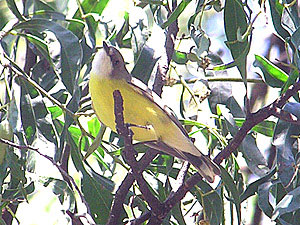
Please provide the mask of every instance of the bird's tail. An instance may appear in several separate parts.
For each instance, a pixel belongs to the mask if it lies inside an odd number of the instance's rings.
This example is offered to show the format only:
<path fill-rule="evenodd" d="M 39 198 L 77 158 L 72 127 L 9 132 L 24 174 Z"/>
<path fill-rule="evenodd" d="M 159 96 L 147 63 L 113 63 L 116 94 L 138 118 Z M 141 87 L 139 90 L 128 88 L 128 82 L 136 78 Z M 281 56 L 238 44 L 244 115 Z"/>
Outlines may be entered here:
<path fill-rule="evenodd" d="M 198 170 L 199 174 L 209 182 L 211 183 L 214 182 L 214 179 L 216 175 L 220 175 L 220 170 L 217 165 L 213 162 L 206 156 L 201 153 L 201 155 L 200 156 L 196 156 L 189 153 L 172 148 L 164 143 L 151 141 L 152 142 L 146 142 L 145 144 L 153 148 L 166 153 L 174 156 L 180 158 L 189 162 Z"/>

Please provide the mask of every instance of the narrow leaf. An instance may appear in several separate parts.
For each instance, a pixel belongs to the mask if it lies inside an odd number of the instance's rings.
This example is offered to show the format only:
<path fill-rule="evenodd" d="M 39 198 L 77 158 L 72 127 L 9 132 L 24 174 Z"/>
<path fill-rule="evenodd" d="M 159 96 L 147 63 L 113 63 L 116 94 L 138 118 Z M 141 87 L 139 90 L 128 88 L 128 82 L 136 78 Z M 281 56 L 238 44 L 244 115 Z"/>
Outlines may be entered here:
<path fill-rule="evenodd" d="M 274 132 L 275 126 L 276 125 L 274 121 L 272 121 L 266 120 L 262 122 L 253 127 L 252 130 L 258 133 L 260 133 L 269 137 L 272 137 Z M 237 126 L 241 127 L 245 120 L 244 118 L 235 118 L 235 123 L 236 121 Z"/>
<path fill-rule="evenodd" d="M 185 65 L 188 61 L 187 55 L 186 53 L 175 50 L 173 54 L 172 60 L 176 63 L 181 65 Z"/>
<path fill-rule="evenodd" d="M 49 64 L 53 67 L 54 66 L 49 52 L 48 47 L 44 40 L 43 40 L 36 36 L 29 34 L 18 33 L 19 36 L 23 36 L 24 37 L 30 42 L 35 45 L 40 52 L 47 60 Z"/>
<path fill-rule="evenodd" d="M 297 137 L 300 133 L 300 129 L 298 125 L 292 124 L 285 121 L 279 120 L 276 127 L 274 134 L 273 143 L 276 147 L 277 161 L 278 171 L 278 175 L 283 185 L 285 186 L 289 185 L 294 176 L 295 172 L 296 172 L 295 167 L 295 157 L 293 152 L 297 150 Z M 299 120 L 300 116 L 300 103 L 287 103 L 283 109 L 290 113 L 294 114 Z"/>
<path fill-rule="evenodd" d="M 161 26 L 164 30 L 166 28 L 176 20 L 191 1 L 192 0 L 182 0 L 180 3 L 172 13 L 169 17 L 167 21 L 162 24 Z"/>
<path fill-rule="evenodd" d="M 290 36 L 286 29 L 282 26 L 282 16 L 284 8 L 285 7 L 281 4 L 280 0 L 271 0 L 269 1 L 268 1 L 270 5 L 270 8 L 272 19 L 273 24 L 276 31 L 283 40 L 285 40 Z"/>
<path fill-rule="evenodd" d="M 260 68 L 262 70 L 266 83 L 272 87 L 282 87 L 284 83 L 288 80 L 288 75 L 282 70 L 276 66 L 274 64 L 264 57 L 263 56 L 255 55 L 255 60 L 253 65 Z"/>
<path fill-rule="evenodd" d="M 248 26 L 247 21 L 247 16 L 245 12 L 241 0 L 228 0 L 225 2 L 224 17 L 225 28 L 225 32 L 227 39 L 226 43 L 231 52 L 232 56 L 236 62 L 238 68 L 240 72 L 243 79 L 245 86 L 247 82 L 246 71 L 246 58 L 249 51 L 250 45 L 247 36 L 245 40 L 241 41 L 239 35 L 244 35 L 247 30 Z"/>
<path fill-rule="evenodd" d="M 246 190 L 242 193 L 240 197 L 241 201 L 242 202 L 252 196 L 258 191 L 259 187 L 260 186 L 266 182 L 268 182 L 272 176 L 276 173 L 276 169 L 275 167 L 272 171 L 265 176 L 253 182 L 247 186 Z"/>
<path fill-rule="evenodd" d="M 286 213 L 293 212 L 299 209 L 300 209 L 300 187 L 298 187 L 286 194 L 284 198 L 278 203 L 274 209 L 273 215 L 272 216 L 272 220 L 274 220 L 282 215 Z"/>
<path fill-rule="evenodd" d="M 240 202 L 241 204 L 239 193 L 235 184 L 232 177 L 230 175 L 225 169 L 220 166 L 221 172 L 222 181 L 223 181 L 227 191 L 230 193 L 230 197 L 232 197 L 236 208 L 236 212 L 238 217 L 238 224 L 240 224 L 241 220 L 241 207 Z"/>
<path fill-rule="evenodd" d="M 25 19 L 22 15 L 18 9 L 16 4 L 15 1 L 16 0 L 6 0 L 6 2 L 8 7 L 17 18 L 21 21 L 25 21 Z"/>
<path fill-rule="evenodd" d="M 77 37 L 71 32 L 66 29 L 60 25 L 52 21 L 44 19 L 33 19 L 17 24 L 13 29 L 23 29 L 36 31 L 42 33 L 48 30 L 54 33 L 61 45 L 61 67 L 62 71 L 60 75 L 64 84 L 70 93 L 73 93 L 74 85 L 76 85 L 75 81 L 77 81 L 79 66 L 82 56 L 82 51 Z"/>

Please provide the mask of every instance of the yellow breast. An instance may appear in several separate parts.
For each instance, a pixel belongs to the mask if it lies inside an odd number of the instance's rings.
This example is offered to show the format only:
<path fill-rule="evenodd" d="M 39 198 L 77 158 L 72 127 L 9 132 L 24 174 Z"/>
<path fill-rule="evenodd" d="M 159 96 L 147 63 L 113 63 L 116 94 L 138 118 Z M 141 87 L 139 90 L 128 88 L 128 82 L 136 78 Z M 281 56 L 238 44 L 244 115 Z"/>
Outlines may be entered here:
<path fill-rule="evenodd" d="M 98 76 L 91 75 L 89 86 L 94 109 L 100 121 L 114 131 L 116 131 L 115 125 L 114 104 L 113 94 L 114 90 L 119 90 L 122 96 L 124 103 L 123 101 L 124 112 L 123 112 L 125 123 L 128 123 L 141 126 L 146 126 L 150 129 L 131 127 L 134 134 L 133 139 L 139 141 L 148 141 L 159 140 L 172 147 L 184 151 L 189 152 L 195 155 L 201 155 L 199 151 L 192 143 L 182 132 L 178 126 L 174 123 L 166 113 L 166 112 L 135 88 L 134 88 L 124 80 L 113 79 L 109 79 Z"/>
<path fill-rule="evenodd" d="M 130 123 L 135 125 L 148 126 L 152 129 L 137 128 L 135 127 L 130 128 L 134 131 L 134 139 L 140 141 L 145 141 L 156 140 L 159 138 L 152 127 L 148 125 L 158 123 L 153 120 L 158 120 L 167 121 L 166 118 L 162 118 L 157 114 L 157 109 L 153 108 L 153 104 L 149 101 L 143 96 L 139 93 L 135 92 L 133 88 L 124 80 L 99 79 L 99 77 L 93 77 L 92 75 L 89 86 L 94 109 L 98 117 L 102 123 L 109 127 L 116 132 L 115 123 L 113 91 L 118 89 L 122 96 L 124 103 L 124 119 L 126 123 Z"/>

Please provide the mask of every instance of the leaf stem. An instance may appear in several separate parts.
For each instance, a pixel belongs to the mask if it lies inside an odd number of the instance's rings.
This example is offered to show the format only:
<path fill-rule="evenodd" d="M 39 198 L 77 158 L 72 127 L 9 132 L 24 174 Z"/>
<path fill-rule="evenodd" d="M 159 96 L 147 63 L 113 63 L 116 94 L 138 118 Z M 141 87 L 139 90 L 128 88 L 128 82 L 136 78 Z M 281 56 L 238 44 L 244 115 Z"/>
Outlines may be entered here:
<path fill-rule="evenodd" d="M 240 82 L 244 82 L 242 78 L 230 77 L 207 77 L 203 80 L 205 80 L 209 82 Z M 249 83 L 266 83 L 261 79 L 253 78 L 251 79 L 248 78 L 247 81 Z M 188 84 L 194 83 L 198 80 L 200 80 L 197 78 L 193 78 L 191 79 L 187 79 L 184 81 Z M 176 84 L 182 84 L 181 78 L 180 80 L 177 80 L 170 85 L 169 86 Z"/>

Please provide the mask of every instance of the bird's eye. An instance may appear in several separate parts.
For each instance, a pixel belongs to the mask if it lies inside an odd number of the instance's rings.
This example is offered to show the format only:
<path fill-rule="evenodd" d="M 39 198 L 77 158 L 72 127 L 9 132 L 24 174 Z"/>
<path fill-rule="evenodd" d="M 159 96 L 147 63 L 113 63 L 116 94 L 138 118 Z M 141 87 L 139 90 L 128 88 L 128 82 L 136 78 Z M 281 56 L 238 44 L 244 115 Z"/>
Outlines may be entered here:
<path fill-rule="evenodd" d="M 115 60 L 114 63 L 114 65 L 117 65 L 121 62 L 119 60 Z"/>

